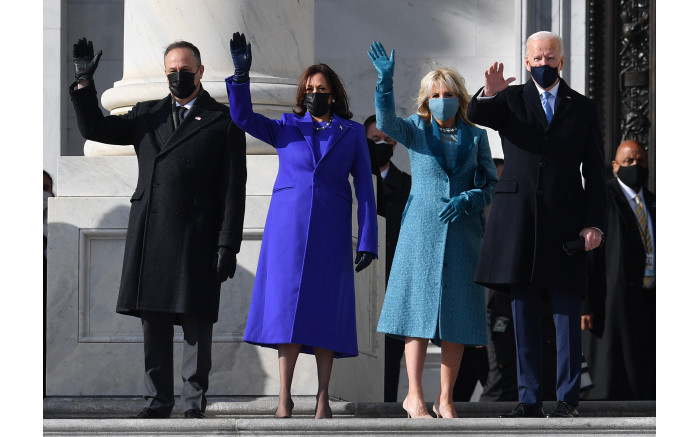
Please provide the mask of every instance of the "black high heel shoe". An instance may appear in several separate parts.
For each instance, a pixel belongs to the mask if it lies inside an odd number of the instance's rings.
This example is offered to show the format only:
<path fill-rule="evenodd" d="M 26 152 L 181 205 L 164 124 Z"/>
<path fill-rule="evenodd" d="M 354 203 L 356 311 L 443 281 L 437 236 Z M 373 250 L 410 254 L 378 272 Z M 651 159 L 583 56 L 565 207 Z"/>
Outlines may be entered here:
<path fill-rule="evenodd" d="M 294 403 L 293 400 L 290 399 L 291 407 L 290 405 L 289 413 L 288 415 L 278 416 L 277 414 L 277 410 L 275 413 L 275 417 L 278 418 L 291 418 L 292 416 L 292 411 L 294 407 Z M 279 407 L 278 405 L 278 409 L 279 411 Z"/>

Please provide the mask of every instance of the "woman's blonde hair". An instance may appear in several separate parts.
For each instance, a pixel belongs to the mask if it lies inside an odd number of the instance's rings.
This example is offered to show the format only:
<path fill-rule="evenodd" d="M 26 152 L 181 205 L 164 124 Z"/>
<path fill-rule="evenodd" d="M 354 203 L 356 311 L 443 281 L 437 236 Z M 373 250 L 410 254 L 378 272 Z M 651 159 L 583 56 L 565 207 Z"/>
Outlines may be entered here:
<path fill-rule="evenodd" d="M 431 123 L 431 114 L 428 101 L 434 86 L 442 84 L 445 88 L 453 93 L 460 98 L 459 108 L 457 113 L 463 122 L 470 125 L 474 125 L 467 119 L 467 110 L 471 97 L 468 93 L 463 79 L 456 70 L 449 68 L 439 68 L 429 72 L 421 81 L 420 89 L 417 100 L 418 104 L 417 114 L 427 123 Z"/>

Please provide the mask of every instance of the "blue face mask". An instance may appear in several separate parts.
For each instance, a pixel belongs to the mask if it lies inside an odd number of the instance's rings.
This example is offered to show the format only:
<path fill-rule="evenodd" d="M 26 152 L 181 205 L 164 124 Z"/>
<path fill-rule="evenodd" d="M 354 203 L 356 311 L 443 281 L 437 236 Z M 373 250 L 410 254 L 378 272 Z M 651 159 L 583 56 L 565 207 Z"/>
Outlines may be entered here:
<path fill-rule="evenodd" d="M 559 76 L 558 69 L 551 67 L 547 65 L 543 65 L 538 67 L 532 67 L 531 65 L 530 71 L 533 78 L 541 87 L 545 89 L 550 87 L 555 83 Z"/>
<path fill-rule="evenodd" d="M 459 97 L 453 97 L 451 98 L 432 98 L 428 100 L 429 104 L 429 108 L 433 116 L 438 120 L 443 121 L 447 121 L 456 115 L 459 108 Z"/>

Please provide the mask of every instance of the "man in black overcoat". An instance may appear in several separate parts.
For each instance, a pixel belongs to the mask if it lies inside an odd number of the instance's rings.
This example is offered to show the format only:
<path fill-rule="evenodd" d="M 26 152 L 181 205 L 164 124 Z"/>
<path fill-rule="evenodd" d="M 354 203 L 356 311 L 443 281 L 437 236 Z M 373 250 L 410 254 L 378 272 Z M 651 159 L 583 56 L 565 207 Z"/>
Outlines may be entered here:
<path fill-rule="evenodd" d="M 489 288 L 510 292 L 516 341 L 519 404 L 511 412 L 501 417 L 542 417 L 542 366 L 541 337 L 542 297 L 545 293 L 550 297 L 556 330 L 557 356 L 557 404 L 547 417 L 572 417 L 578 415 L 581 356 L 581 303 L 586 265 L 583 251 L 569 255 L 563 249 L 564 242 L 579 241 L 586 251 L 597 248 L 602 239 L 605 204 L 604 154 L 598 109 L 594 102 L 574 91 L 558 76 L 564 65 L 563 43 L 559 36 L 550 32 L 537 32 L 527 39 L 525 65 L 533 77 L 523 85 L 508 86 L 515 78 L 503 79 L 503 63 L 496 63 L 485 72 L 485 86 L 476 93 L 468 108 L 468 116 L 471 121 L 498 131 L 502 141 L 505 163 L 502 175 L 494 190 L 494 199 L 476 270 L 475 281 Z"/>
<path fill-rule="evenodd" d="M 588 363 L 593 386 L 582 398 L 594 400 L 655 400 L 656 347 L 655 238 L 655 195 L 644 187 L 648 178 L 648 159 L 646 149 L 636 140 L 626 140 L 619 145 L 612 165 L 615 178 L 608 180 L 607 217 L 605 228 L 608 235 L 603 249 L 590 254 L 593 270 L 587 298 L 584 302 L 582 323 L 584 355 Z"/>
<path fill-rule="evenodd" d="M 102 53 L 94 54 L 92 42 L 82 38 L 73 48 L 76 81 L 68 87 L 81 134 L 87 139 L 110 144 L 133 145 L 137 156 L 139 172 L 137 184 L 131 202 L 117 312 L 141 318 L 144 335 L 145 372 L 145 397 L 149 403 L 136 418 L 166 418 L 170 416 L 174 403 L 173 358 L 173 324 L 180 324 L 184 332 L 181 404 L 187 418 L 204 418 L 211 361 L 212 330 L 218 316 L 221 283 L 234 275 L 241 242 L 245 202 L 246 162 L 244 133 L 230 120 L 228 107 L 215 101 L 202 87 L 201 81 L 204 70 L 198 49 L 187 41 L 178 41 L 167 47 L 164 54 L 165 73 L 171 94 L 160 100 L 137 103 L 127 114 L 104 117 L 98 105 L 96 90 L 92 78 Z"/>
<path fill-rule="evenodd" d="M 373 173 L 377 176 L 377 213 L 385 218 L 386 254 L 385 287 L 388 282 L 401 225 L 403 212 L 410 192 L 411 184 L 411 176 L 397 168 L 391 161 L 397 142 L 376 128 L 376 115 L 372 115 L 364 121 L 365 132 L 368 142 Z M 396 402 L 397 398 L 401 361 L 404 351 L 404 341 L 386 335 L 385 341 L 384 392 L 384 402 Z"/>

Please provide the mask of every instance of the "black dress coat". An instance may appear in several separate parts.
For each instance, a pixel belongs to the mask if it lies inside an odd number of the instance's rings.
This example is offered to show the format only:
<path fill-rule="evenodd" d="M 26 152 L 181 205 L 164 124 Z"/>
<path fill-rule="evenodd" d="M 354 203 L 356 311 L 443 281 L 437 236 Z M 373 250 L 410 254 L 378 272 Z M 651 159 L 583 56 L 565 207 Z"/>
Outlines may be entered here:
<path fill-rule="evenodd" d="M 588 295 L 583 306 L 583 313 L 593 314 L 593 331 L 584 331 L 582 339 L 583 352 L 588 364 L 593 386 L 582 398 L 594 400 L 655 400 L 656 345 L 656 288 L 644 289 L 643 284 L 646 255 L 635 215 L 616 178 L 608 181 L 607 235 L 604 250 L 593 251 L 590 255 L 592 270 L 591 279 L 588 283 Z M 655 236 L 655 195 L 643 188 L 643 197 L 651 219 L 652 230 Z"/>
<path fill-rule="evenodd" d="M 131 203 L 120 288 L 117 303 L 117 312 L 138 317 L 142 310 L 194 315 L 214 323 L 218 318 L 220 287 L 216 272 L 218 246 L 225 246 L 237 253 L 241 245 L 245 200 L 246 166 L 245 135 L 230 119 L 228 106 L 216 102 L 203 88 L 180 127 L 174 127 L 171 95 L 159 101 L 139 102 L 125 115 L 104 117 L 98 106 L 96 91 L 93 83 L 88 87 L 76 91 L 72 84 L 69 89 L 81 134 L 87 139 L 110 144 L 133 145 L 137 156 L 139 172 L 137 185 Z"/>
<path fill-rule="evenodd" d="M 390 161 L 387 175 L 384 180 L 378 175 L 377 202 L 378 214 L 386 218 L 386 271 L 385 282 L 388 282 L 394 255 L 400 231 L 401 223 L 403 214 L 408 197 L 410 193 L 411 183 L 411 176 L 400 170 Z"/>
<path fill-rule="evenodd" d="M 509 284 L 530 284 L 584 296 L 585 253 L 567 256 L 562 247 L 563 243 L 579 238 L 578 234 L 583 228 L 594 227 L 603 230 L 605 203 L 604 153 L 598 108 L 593 101 L 572 90 L 561 78 L 552 122 L 548 125 L 540 101 L 538 91 L 532 80 L 523 85 L 510 86 L 489 99 L 472 98 L 468 108 L 468 117 L 473 122 L 497 130 L 501 138 L 504 155 L 504 168 L 500 179 L 494 190 L 494 198 L 476 270 L 475 281 L 487 287 L 507 291 Z M 585 178 L 585 190 L 582 184 L 581 175 Z"/>

